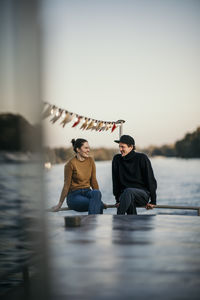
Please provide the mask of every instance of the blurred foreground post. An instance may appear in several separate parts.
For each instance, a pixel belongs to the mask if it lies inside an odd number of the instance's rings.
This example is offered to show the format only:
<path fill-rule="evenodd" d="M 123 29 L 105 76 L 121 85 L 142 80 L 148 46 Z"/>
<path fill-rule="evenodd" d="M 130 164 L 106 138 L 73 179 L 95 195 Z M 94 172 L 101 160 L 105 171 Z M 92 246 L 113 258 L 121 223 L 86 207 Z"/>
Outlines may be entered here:
<path fill-rule="evenodd" d="M 11 128 L 12 132 L 16 132 L 18 145 L 12 145 L 19 155 L 26 155 L 31 154 L 30 159 L 26 163 L 12 162 L 8 163 L 1 161 L 0 173 L 2 202 L 1 200 L 0 207 L 2 215 L 0 227 L 0 240 L 1 248 L 0 277 L 1 299 L 23 299 L 30 300 L 50 299 L 49 284 L 47 240 L 46 237 L 46 227 L 44 215 L 43 168 L 41 149 L 41 136 L 40 123 L 41 101 L 41 51 L 40 22 L 39 15 L 41 8 L 41 1 L 13 0 L 1 0 L 0 5 L 0 59 L 1 63 L 0 74 L 1 83 L 0 90 L 0 112 L 3 113 L 15 114 L 19 119 L 17 128 Z M 23 126 L 29 123 L 38 125 L 29 125 L 35 129 L 33 135 L 29 136 L 28 126 Z M 20 122 L 25 119 L 29 122 Z M 5 138 L 10 139 L 6 135 Z"/>

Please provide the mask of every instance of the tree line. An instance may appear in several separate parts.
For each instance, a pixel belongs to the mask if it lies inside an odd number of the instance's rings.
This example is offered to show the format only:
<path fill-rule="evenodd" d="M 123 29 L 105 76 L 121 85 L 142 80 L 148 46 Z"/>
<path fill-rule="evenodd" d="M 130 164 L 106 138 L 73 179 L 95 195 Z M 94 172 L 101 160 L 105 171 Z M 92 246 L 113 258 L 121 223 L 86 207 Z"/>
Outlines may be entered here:
<path fill-rule="evenodd" d="M 72 147 L 68 148 L 61 147 L 59 148 L 55 148 L 45 147 L 43 152 L 44 154 L 44 159 L 46 162 L 50 162 L 53 164 L 59 163 L 63 163 L 67 161 L 69 159 L 74 156 L 74 153 Z M 118 149 L 98 148 L 94 148 L 96 149 L 91 149 L 90 153 L 91 155 L 95 160 L 96 161 L 101 161 L 112 160 L 113 156 L 117 153 L 118 153 Z"/>
<path fill-rule="evenodd" d="M 200 126 L 192 133 L 187 133 L 182 140 L 177 141 L 174 145 L 163 145 L 159 147 L 155 146 L 150 146 L 144 149 L 137 149 L 138 152 L 143 152 L 152 157 L 157 156 L 171 157 L 190 158 L 200 158 Z M 65 161 L 74 155 L 72 148 L 54 148 L 56 149 L 45 148 L 44 150 L 45 156 L 45 160 L 54 163 L 60 163 Z M 91 154 L 96 161 L 107 160 L 111 160 L 115 154 L 119 152 L 117 148 L 113 149 L 101 148 L 91 149 Z"/>
<path fill-rule="evenodd" d="M 144 149 L 142 150 L 150 156 L 163 156 L 170 157 L 191 158 L 200 158 L 200 127 L 199 127 L 192 133 L 187 133 L 184 137 L 184 138 L 178 141 L 173 145 L 164 145 L 160 147 L 152 146 Z"/>

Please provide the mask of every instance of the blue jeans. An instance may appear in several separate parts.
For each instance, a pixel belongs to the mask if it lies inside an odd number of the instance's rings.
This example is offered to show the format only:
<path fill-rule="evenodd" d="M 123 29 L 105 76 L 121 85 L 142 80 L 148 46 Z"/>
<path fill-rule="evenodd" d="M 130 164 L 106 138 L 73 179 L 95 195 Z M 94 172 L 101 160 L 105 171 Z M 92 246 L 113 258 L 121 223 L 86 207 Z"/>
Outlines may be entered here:
<path fill-rule="evenodd" d="M 120 196 L 119 200 L 120 202 L 117 212 L 118 215 L 122 215 L 126 214 L 124 213 L 137 215 L 137 212 L 136 207 L 144 206 L 148 203 L 150 194 L 147 192 L 141 189 L 133 188 L 126 188 Z"/>
<path fill-rule="evenodd" d="M 101 192 L 98 190 L 82 189 L 81 189 L 70 192 L 67 197 L 67 204 L 70 209 L 80 212 L 83 212 L 88 211 L 88 214 L 103 214 L 103 204 L 101 200 Z"/>

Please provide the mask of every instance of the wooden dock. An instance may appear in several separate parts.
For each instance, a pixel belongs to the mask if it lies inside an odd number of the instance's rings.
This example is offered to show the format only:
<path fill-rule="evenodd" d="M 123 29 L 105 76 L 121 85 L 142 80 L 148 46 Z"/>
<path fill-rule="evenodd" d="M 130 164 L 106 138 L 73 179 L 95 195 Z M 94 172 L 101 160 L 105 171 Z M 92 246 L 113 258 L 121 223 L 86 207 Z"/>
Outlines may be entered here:
<path fill-rule="evenodd" d="M 155 207 L 153 208 L 160 209 L 158 208 L 163 209 L 172 209 L 173 211 L 173 209 L 177 210 L 175 209 L 182 210 L 193 210 L 197 211 L 197 215 L 200 216 L 200 207 L 198 206 L 182 206 L 178 205 L 180 206 L 170 205 L 155 205 Z M 63 207 L 58 211 L 67 211 L 72 210 L 68 207 Z M 106 204 L 107 206 L 107 208 L 115 208 L 115 204 Z M 51 209 L 48 210 L 51 211 Z M 144 206 L 143 208 L 145 208 Z"/>
<path fill-rule="evenodd" d="M 52 275 L 52 291 L 53 299 L 100 299 L 120 299 L 160 299 L 164 300 L 177 299 L 183 300 L 199 299 L 200 291 L 200 219 L 196 216 L 154 215 L 123 216 L 111 215 L 80 215 L 80 226 L 72 227 L 66 227 L 65 217 L 58 214 L 50 214 L 51 231 L 50 236 L 50 257 L 51 265 L 49 271 Z"/>

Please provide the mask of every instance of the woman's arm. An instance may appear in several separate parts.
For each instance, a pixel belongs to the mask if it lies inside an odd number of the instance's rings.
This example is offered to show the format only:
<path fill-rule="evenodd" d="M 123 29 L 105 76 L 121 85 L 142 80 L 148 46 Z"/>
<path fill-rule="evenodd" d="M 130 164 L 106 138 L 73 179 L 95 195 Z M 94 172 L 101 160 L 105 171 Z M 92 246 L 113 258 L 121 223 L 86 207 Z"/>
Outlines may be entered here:
<path fill-rule="evenodd" d="M 92 158 L 92 169 L 90 181 L 90 184 L 93 190 L 95 190 L 93 189 L 99 190 L 99 186 L 96 178 L 96 168 L 94 160 Z"/>
<path fill-rule="evenodd" d="M 59 210 L 61 207 L 69 191 L 70 185 L 71 185 L 72 175 L 73 168 L 70 162 L 69 163 L 65 165 L 64 172 L 64 183 L 63 187 L 58 204 L 57 205 L 52 207 L 52 209 L 54 212 Z"/>

